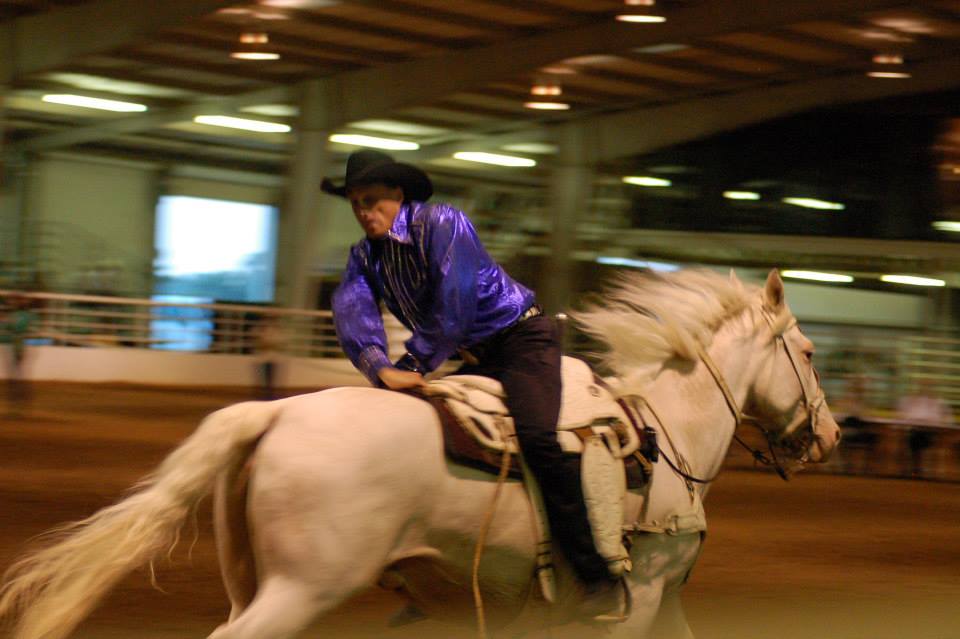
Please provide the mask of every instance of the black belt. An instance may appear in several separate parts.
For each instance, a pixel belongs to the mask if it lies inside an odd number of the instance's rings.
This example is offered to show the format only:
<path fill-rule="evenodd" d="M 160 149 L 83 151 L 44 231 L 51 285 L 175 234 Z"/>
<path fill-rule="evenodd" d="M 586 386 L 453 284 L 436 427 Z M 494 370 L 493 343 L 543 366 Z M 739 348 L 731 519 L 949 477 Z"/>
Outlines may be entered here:
<path fill-rule="evenodd" d="M 466 364 L 476 365 L 483 357 L 486 351 L 488 351 L 493 342 L 525 321 L 543 315 L 543 311 L 539 304 L 535 303 L 526 310 L 512 323 L 478 343 L 468 348 L 463 348 L 458 351 Z"/>

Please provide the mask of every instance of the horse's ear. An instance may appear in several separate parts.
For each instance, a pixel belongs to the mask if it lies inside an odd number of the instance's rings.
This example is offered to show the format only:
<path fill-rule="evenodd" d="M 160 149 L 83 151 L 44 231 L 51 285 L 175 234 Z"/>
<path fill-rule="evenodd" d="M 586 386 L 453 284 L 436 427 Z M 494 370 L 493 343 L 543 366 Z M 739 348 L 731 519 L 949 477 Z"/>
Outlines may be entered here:
<path fill-rule="evenodd" d="M 778 310 L 783 306 L 785 295 L 783 282 L 777 269 L 773 269 L 769 272 L 764 289 L 764 304 L 772 310 Z"/>

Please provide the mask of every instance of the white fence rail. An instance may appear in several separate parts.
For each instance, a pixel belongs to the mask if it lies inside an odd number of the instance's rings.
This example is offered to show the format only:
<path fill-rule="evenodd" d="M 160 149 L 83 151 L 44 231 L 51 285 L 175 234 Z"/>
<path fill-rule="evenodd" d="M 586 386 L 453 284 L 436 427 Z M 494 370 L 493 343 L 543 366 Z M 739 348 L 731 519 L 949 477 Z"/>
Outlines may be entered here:
<path fill-rule="evenodd" d="M 330 311 L 286 309 L 255 305 L 209 304 L 143 299 L 45 293 L 17 293 L 0 289 L 0 312 L 11 293 L 24 296 L 36 317 L 30 332 L 31 343 L 59 346 L 108 347 L 247 355 L 254 355 L 266 351 L 302 358 L 342 359 Z M 937 330 L 921 332 L 892 328 L 804 323 L 804 329 L 817 345 L 816 362 L 821 371 L 829 400 L 842 412 L 853 402 L 890 417 L 899 397 L 909 393 L 918 380 L 953 406 L 960 416 L 960 332 Z M 388 313 L 384 320 L 393 355 L 402 350 L 401 343 L 407 332 Z"/>
<path fill-rule="evenodd" d="M 22 293 L 36 318 L 29 335 L 31 343 L 66 346 L 145 348 L 163 350 L 194 351 L 224 354 L 251 354 L 265 350 L 282 352 L 288 355 L 300 357 L 343 358 L 338 344 L 330 311 L 314 311 L 231 304 L 204 304 L 144 299 L 44 293 Z M 0 291 L 0 299 L 8 297 L 11 291 Z"/>

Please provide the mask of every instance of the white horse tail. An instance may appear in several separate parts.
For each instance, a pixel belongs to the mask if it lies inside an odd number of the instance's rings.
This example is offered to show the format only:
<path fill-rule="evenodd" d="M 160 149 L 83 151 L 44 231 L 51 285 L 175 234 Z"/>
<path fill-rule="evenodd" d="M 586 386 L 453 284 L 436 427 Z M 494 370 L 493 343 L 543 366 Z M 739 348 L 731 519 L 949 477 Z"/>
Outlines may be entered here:
<path fill-rule="evenodd" d="M 270 427 L 280 408 L 280 402 L 246 402 L 223 409 L 209 415 L 195 432 L 165 459 L 157 470 L 139 483 L 130 496 L 81 521 L 65 525 L 49 533 L 55 542 L 22 558 L 7 571 L 0 594 L 0 618 L 21 613 L 13 639 L 61 639 L 69 635 L 113 586 L 130 571 L 149 562 L 176 545 L 183 524 L 201 499 L 211 491 L 214 479 L 220 470 L 248 455 L 258 440 Z"/>

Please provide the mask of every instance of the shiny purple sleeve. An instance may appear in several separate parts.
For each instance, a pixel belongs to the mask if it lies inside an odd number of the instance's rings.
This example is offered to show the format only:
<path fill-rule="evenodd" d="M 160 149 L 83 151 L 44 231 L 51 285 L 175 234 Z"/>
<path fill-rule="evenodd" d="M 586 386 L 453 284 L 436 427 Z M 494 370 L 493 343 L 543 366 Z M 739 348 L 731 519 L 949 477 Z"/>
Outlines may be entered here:
<path fill-rule="evenodd" d="M 358 247 L 353 247 L 343 279 L 333 295 L 332 306 L 336 332 L 342 348 L 355 367 L 376 386 L 382 385 L 377 374 L 383 367 L 392 365 L 388 357 L 387 341 L 377 298 L 370 286 L 365 275 Z"/>
<path fill-rule="evenodd" d="M 482 258 L 485 252 L 473 226 L 464 213 L 450 206 L 434 208 L 426 229 L 425 238 L 429 276 L 433 282 L 435 293 L 428 317 L 405 344 L 409 352 L 429 371 L 434 370 L 454 354 L 473 325 L 477 314 L 478 299 L 477 284 Z"/>

